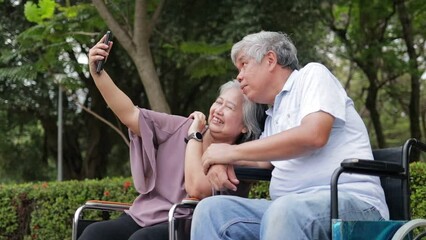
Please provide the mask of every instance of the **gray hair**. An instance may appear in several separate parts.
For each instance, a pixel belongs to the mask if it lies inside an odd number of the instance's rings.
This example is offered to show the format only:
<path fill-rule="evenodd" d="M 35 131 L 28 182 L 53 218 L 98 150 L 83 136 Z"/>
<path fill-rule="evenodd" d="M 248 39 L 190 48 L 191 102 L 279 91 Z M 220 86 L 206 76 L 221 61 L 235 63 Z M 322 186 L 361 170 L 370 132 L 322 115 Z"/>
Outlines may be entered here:
<path fill-rule="evenodd" d="M 243 94 L 243 120 L 244 124 L 247 129 L 247 132 L 241 135 L 239 139 L 237 139 L 236 143 L 241 143 L 257 139 L 262 133 L 266 116 L 267 105 L 255 103 L 250 100 Z M 236 80 L 231 80 L 222 85 L 219 90 L 219 94 L 223 94 L 226 90 L 234 88 L 240 89 L 240 83 Z"/>
<path fill-rule="evenodd" d="M 249 57 L 255 59 L 259 64 L 263 58 L 268 51 L 272 51 L 276 53 L 277 57 L 277 63 L 283 67 L 288 67 L 294 70 L 299 69 L 299 64 L 297 56 L 297 50 L 296 48 L 287 34 L 279 32 L 274 32 L 263 31 L 256 33 L 247 35 L 240 41 L 233 45 L 231 52 L 231 58 L 235 66 L 237 56 L 241 53 L 245 53 Z"/>

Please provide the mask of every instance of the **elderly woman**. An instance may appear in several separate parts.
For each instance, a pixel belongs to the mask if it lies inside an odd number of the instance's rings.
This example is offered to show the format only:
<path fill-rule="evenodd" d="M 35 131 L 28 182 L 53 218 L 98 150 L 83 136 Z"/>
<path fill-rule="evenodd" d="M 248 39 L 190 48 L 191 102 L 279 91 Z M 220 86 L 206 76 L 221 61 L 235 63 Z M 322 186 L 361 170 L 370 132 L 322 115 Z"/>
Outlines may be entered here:
<path fill-rule="evenodd" d="M 90 72 L 98 88 L 108 105 L 124 125 L 128 126 L 131 143 L 130 152 L 131 170 L 135 188 L 139 192 L 139 196 L 135 199 L 130 209 L 117 219 L 91 224 L 81 235 L 80 240 L 113 239 L 168 239 L 167 213 L 174 203 L 181 201 L 187 197 L 203 198 L 212 195 L 212 186 L 202 170 L 201 157 L 206 148 L 213 143 L 222 143 L 237 144 L 258 138 L 261 133 L 266 108 L 262 105 L 256 104 L 250 101 L 243 95 L 237 80 L 230 81 L 221 86 L 219 95 L 210 108 L 208 119 L 202 112 L 193 112 L 189 117 L 185 117 L 156 112 L 135 106 L 126 94 L 119 89 L 105 71 L 96 72 L 96 62 L 106 58 L 112 46 L 112 41 L 108 45 L 103 43 L 104 37 L 89 51 L 89 60 Z M 235 191 L 238 181 L 235 177 L 228 180 L 228 188 Z M 219 165 L 218 176 L 225 168 L 229 172 L 233 172 L 232 165 Z M 186 214 L 184 209 L 180 214 Z"/>

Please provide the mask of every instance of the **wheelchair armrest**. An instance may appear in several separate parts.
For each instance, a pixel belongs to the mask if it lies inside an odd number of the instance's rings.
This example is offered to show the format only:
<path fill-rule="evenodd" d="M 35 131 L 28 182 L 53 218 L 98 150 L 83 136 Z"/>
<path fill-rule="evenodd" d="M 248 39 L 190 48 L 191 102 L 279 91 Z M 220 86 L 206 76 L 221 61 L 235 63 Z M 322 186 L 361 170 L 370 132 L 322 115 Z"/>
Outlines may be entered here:
<path fill-rule="evenodd" d="M 91 210 L 110 211 L 120 211 L 122 212 L 130 208 L 131 204 L 130 203 L 114 202 L 110 201 L 92 200 L 88 200 L 88 201 L 77 209 L 74 214 L 72 226 L 72 240 L 73 240 L 77 239 L 78 231 L 79 233 L 78 227 L 81 216 L 84 210 L 88 210 L 93 209 Z"/>
<path fill-rule="evenodd" d="M 334 171 L 332 175 L 330 184 L 331 194 L 331 219 L 338 219 L 338 201 L 337 197 L 338 193 L 337 187 L 339 178 L 341 173 L 352 173 L 368 175 L 375 176 L 383 176 L 397 178 L 401 179 L 407 177 L 406 171 L 403 166 L 393 163 L 375 160 L 355 159 L 345 159 L 341 164 L 341 166 Z"/>
<path fill-rule="evenodd" d="M 175 203 L 170 209 L 168 214 L 169 230 L 169 239 L 175 239 L 175 227 L 174 223 L 176 210 L 180 208 L 196 209 L 195 208 L 196 206 L 200 200 L 196 198 L 192 198 L 191 197 L 183 199 L 180 203 Z"/>
<path fill-rule="evenodd" d="M 361 173 L 371 175 L 380 175 L 378 176 L 387 175 L 397 175 L 404 172 L 404 168 L 400 165 L 392 163 L 374 160 L 354 159 L 345 159 L 341 164 L 342 169 L 343 167 L 343 172 L 348 172 Z"/>
<path fill-rule="evenodd" d="M 86 207 L 84 208 L 91 209 L 107 210 L 112 211 L 123 211 L 129 209 L 132 204 L 128 203 L 118 202 L 109 201 L 93 200 L 87 200 L 85 204 Z"/>
<path fill-rule="evenodd" d="M 184 198 L 180 203 L 176 203 L 170 208 L 168 218 L 169 216 L 169 222 L 171 222 L 174 220 L 175 216 L 176 210 L 180 208 L 185 208 L 194 209 L 199 202 L 200 200 L 201 199 L 188 197 L 189 198 Z"/>
<path fill-rule="evenodd" d="M 197 205 L 200 200 L 201 199 L 190 197 L 186 198 L 184 198 L 181 203 L 182 204 Z"/>
<path fill-rule="evenodd" d="M 253 167 L 246 167 L 238 166 L 240 167 L 235 167 L 235 172 L 238 179 L 243 180 L 257 180 L 270 181 L 271 177 L 272 169 L 259 168 Z"/>

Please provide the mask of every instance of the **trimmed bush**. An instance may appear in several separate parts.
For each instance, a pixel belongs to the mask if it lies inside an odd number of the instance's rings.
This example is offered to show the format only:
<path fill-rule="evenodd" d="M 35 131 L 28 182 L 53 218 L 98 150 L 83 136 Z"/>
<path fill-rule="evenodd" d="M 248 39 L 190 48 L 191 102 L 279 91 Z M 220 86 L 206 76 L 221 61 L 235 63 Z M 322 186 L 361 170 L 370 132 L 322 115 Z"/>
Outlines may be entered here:
<path fill-rule="evenodd" d="M 411 176 L 410 175 L 411 203 L 411 207 L 412 219 L 421 218 L 426 219 L 426 162 L 415 162 L 410 164 Z"/>
<path fill-rule="evenodd" d="M 100 180 L 68 181 L 60 182 L 45 182 L 21 184 L 0 185 L 0 240 L 28 240 L 32 239 L 37 240 L 58 240 L 71 239 L 72 221 L 75 210 L 87 200 L 91 199 L 124 202 L 132 202 L 137 195 L 130 178 L 108 178 Z M 411 200 L 412 218 L 426 218 L 426 163 L 421 162 L 411 163 L 411 190 L 412 188 Z M 254 185 L 250 193 L 250 198 L 269 198 L 268 190 L 269 182 L 261 182 Z M 98 212 L 93 214 L 96 219 Z"/>
<path fill-rule="evenodd" d="M 124 202 L 132 202 L 137 195 L 136 191 L 132 186 L 131 178 L 109 178 L 101 180 L 69 181 L 59 182 L 46 182 L 14 185 L 0 185 L 0 213 L 1 217 L 0 226 L 0 240 L 7 239 L 13 240 L 22 239 L 37 239 L 62 240 L 71 238 L 71 232 L 72 220 L 75 210 L 87 200 L 91 199 Z"/>

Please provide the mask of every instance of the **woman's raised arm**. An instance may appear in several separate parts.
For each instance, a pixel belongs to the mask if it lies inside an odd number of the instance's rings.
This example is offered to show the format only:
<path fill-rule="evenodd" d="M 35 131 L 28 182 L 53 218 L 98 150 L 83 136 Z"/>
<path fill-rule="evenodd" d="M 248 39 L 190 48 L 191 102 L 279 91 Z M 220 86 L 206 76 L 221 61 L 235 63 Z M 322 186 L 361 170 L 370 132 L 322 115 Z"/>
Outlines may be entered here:
<path fill-rule="evenodd" d="M 134 134 L 140 135 L 139 130 L 138 117 L 139 119 L 139 109 L 135 106 L 131 100 L 124 92 L 119 89 L 104 69 L 101 72 L 97 73 L 96 70 L 97 61 L 107 59 L 109 53 L 113 44 L 112 40 L 108 45 L 103 43 L 105 36 L 95 45 L 91 48 L 88 55 L 89 61 L 89 67 L 90 73 L 96 85 L 107 104 L 124 125 L 125 124 Z"/>

